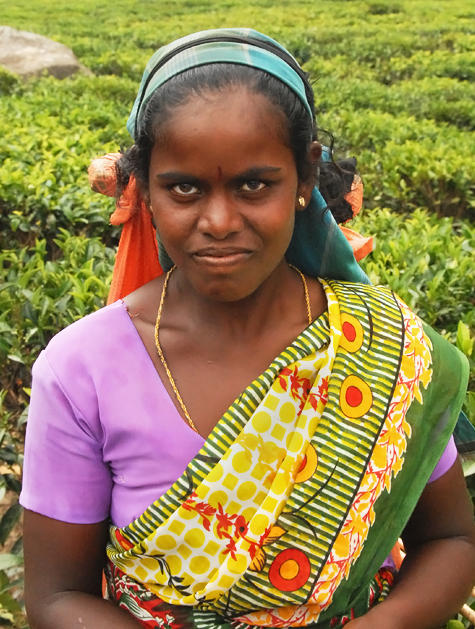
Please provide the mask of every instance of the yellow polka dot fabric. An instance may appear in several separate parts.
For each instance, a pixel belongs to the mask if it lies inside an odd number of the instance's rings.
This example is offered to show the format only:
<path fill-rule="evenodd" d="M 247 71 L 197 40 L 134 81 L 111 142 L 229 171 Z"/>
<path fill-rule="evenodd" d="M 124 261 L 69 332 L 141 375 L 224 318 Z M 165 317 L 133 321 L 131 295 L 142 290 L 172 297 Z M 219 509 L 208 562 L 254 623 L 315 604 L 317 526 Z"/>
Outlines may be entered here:
<path fill-rule="evenodd" d="M 109 547 L 109 556 L 120 569 L 139 580 L 162 599 L 175 604 L 193 605 L 198 600 L 216 600 L 240 579 L 251 563 L 256 551 L 279 516 L 290 493 L 324 405 L 321 401 L 317 404 L 313 393 L 331 373 L 333 354 L 328 347 L 329 334 L 328 317 L 324 315 L 315 322 L 288 348 L 279 356 L 265 373 L 247 389 L 241 400 L 228 411 L 211 435 L 205 448 L 197 457 L 191 473 L 195 481 L 182 504 L 159 504 L 167 501 L 159 500 L 140 518 L 112 537 L 114 545 Z M 170 585 L 171 565 L 178 567 L 184 585 L 178 590 Z M 174 486 L 167 497 L 171 502 L 178 487 Z M 214 457 L 213 465 L 199 460 Z M 178 483 L 180 490 L 186 482 L 183 478 Z M 150 527 L 151 518 L 159 525 Z"/>
<path fill-rule="evenodd" d="M 269 387 L 270 408 L 265 395 L 240 433 L 211 471 L 206 475 L 195 489 L 164 523 L 140 541 L 141 557 L 135 557 L 135 551 L 114 556 L 118 565 L 147 583 L 147 587 L 165 600 L 177 604 L 192 604 L 199 598 L 216 599 L 241 577 L 252 561 L 252 549 L 258 547 L 269 528 L 274 524 L 285 504 L 315 428 L 315 417 L 311 406 L 306 407 L 305 400 L 309 392 L 300 387 L 293 396 L 291 392 L 282 393 L 282 383 L 278 381 Z M 315 352 L 288 367 L 297 378 L 301 363 L 309 373 L 313 370 L 315 381 L 329 372 L 327 354 Z M 169 576 L 163 565 L 171 553 L 188 589 L 186 594 L 165 586 Z M 166 557 L 165 561 L 143 561 L 142 557 Z"/>

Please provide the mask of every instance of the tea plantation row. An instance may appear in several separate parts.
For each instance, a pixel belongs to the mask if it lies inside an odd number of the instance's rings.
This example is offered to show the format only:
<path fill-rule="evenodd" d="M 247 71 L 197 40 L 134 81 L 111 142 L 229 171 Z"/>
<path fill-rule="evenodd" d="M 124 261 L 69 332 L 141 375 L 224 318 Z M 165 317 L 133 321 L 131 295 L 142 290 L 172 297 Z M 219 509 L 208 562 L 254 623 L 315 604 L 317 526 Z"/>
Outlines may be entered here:
<path fill-rule="evenodd" d="M 67 324 L 104 304 L 119 232 L 108 224 L 113 202 L 88 190 L 86 168 L 93 157 L 131 143 L 124 126 L 146 61 L 157 47 L 191 31 L 222 26 L 248 25 L 268 33 L 286 45 L 304 65 L 314 85 L 320 127 L 332 132 L 338 152 L 356 156 L 365 184 L 366 210 L 355 223 L 356 230 L 375 235 L 376 249 L 363 263 L 372 281 L 390 285 L 432 325 L 461 347 L 473 362 L 473 278 L 474 142 L 475 98 L 473 54 L 475 9 L 469 0 L 325 0 L 261 0 L 258 6 L 243 0 L 204 2 L 196 0 L 132 0 L 67 2 L 63 0 L 17 0 L 2 7 L 1 23 L 42 34 L 69 45 L 91 73 L 60 81 L 47 76 L 23 82 L 0 68 L 0 441 L 0 497 L 18 494 L 24 424 L 29 393 L 31 363 L 52 335 Z M 16 627 L 26 626 L 21 605 L 21 581 L 15 585 L 15 566 L 21 563 L 21 543 L 15 529 L 19 513 L 15 500 L 0 522 L 0 544 L 7 542 L 0 563 L 0 618 Z M 466 410 L 474 416 L 474 395 L 467 398 Z"/>

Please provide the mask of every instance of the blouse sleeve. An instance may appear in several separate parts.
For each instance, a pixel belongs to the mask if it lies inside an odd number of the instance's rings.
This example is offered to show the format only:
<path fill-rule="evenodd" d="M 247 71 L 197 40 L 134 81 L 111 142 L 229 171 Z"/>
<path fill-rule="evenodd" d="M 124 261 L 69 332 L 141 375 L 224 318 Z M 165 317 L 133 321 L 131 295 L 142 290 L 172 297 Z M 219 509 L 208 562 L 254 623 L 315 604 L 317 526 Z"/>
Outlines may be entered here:
<path fill-rule="evenodd" d="M 112 481 L 108 466 L 103 462 L 101 437 L 73 403 L 49 363 L 46 352 L 42 351 L 34 366 L 32 390 L 26 435 L 23 485 L 20 500 L 22 506 L 46 516 L 71 523 L 92 523 L 104 520 L 109 514 Z"/>
<path fill-rule="evenodd" d="M 446 447 L 434 469 L 427 483 L 433 482 L 442 476 L 451 468 L 455 461 L 457 457 L 457 451 L 454 439 L 452 435 Z"/>

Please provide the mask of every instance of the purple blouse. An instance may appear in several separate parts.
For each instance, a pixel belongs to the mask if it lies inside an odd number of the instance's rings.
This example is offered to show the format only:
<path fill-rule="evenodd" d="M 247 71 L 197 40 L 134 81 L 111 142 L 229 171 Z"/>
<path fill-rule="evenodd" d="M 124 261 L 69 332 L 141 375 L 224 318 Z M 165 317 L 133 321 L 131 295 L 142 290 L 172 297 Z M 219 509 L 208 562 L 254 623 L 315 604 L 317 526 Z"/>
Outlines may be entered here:
<path fill-rule="evenodd" d="M 95 523 L 110 517 L 113 523 L 122 528 L 138 516 L 173 484 L 202 446 L 204 439 L 190 428 L 181 417 L 163 384 L 122 301 L 118 301 L 74 323 L 55 336 L 38 358 L 33 368 L 33 384 L 25 447 L 25 459 L 20 503 L 26 508 L 55 519 L 73 523 Z M 455 461 L 456 449 L 452 438 L 432 474 L 429 482 L 443 475 Z"/>

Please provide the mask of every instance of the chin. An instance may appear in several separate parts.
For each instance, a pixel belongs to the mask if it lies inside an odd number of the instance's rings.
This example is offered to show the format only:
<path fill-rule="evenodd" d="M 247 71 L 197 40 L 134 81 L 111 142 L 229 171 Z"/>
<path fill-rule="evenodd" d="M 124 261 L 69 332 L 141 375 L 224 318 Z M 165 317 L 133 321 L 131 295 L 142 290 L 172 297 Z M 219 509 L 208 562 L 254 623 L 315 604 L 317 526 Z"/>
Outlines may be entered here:
<path fill-rule="evenodd" d="M 279 262 L 275 265 L 271 263 L 267 264 L 242 264 L 235 266 L 217 268 L 219 266 L 209 267 L 202 265 L 189 265 L 181 267 L 187 282 L 191 289 L 198 295 L 206 299 L 223 303 L 237 302 L 247 299 L 257 292 L 262 285 L 268 280 L 279 267 Z"/>

